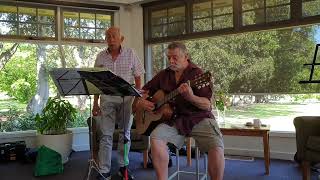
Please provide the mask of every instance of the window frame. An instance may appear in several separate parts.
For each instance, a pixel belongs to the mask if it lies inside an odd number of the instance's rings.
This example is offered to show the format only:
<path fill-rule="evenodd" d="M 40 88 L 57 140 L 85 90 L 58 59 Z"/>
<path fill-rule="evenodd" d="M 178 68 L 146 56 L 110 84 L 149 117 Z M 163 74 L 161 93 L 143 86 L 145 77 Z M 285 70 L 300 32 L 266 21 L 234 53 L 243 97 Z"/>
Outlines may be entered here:
<path fill-rule="evenodd" d="M 92 39 L 74 38 L 64 37 L 64 18 L 63 13 L 66 11 L 71 12 L 78 13 L 79 27 L 79 36 L 81 36 L 81 28 L 85 28 L 94 29 L 95 31 L 95 37 L 96 35 L 96 30 L 99 29 L 103 29 L 101 28 L 97 28 L 95 24 L 95 26 L 94 28 L 88 27 L 82 27 L 80 24 L 81 17 L 80 16 L 81 13 L 85 13 L 94 14 L 95 16 L 95 22 L 97 14 L 106 15 L 110 15 L 111 19 L 111 26 L 114 25 L 114 14 L 115 13 L 106 11 L 98 10 L 79 9 L 75 8 L 61 8 L 60 23 L 61 29 L 60 27 L 61 38 L 63 41 L 74 42 L 88 42 L 99 43 L 103 43 L 106 41 L 104 40 L 96 39 Z"/>
<path fill-rule="evenodd" d="M 28 36 L 22 36 L 18 34 L 14 35 L 0 34 L 0 38 L 4 41 L 9 42 L 26 42 L 33 43 L 56 44 L 105 44 L 105 40 L 87 39 L 73 38 L 75 39 L 67 38 L 63 38 L 63 33 L 64 33 L 63 29 L 64 25 L 63 18 L 63 10 L 67 9 L 70 10 L 70 9 L 75 10 L 81 12 L 93 13 L 100 12 L 97 14 L 105 14 L 111 16 L 111 26 L 114 26 L 115 11 L 121 9 L 116 6 L 110 6 L 89 4 L 81 3 L 82 4 L 72 2 L 68 3 L 69 2 L 47 2 L 43 3 L 27 2 L 0 2 L 0 5 L 9 6 L 17 6 L 17 14 L 18 16 L 18 7 L 24 7 L 40 9 L 45 9 L 54 10 L 55 19 L 54 28 L 54 33 L 55 37 Z M 17 22 L 18 24 L 19 19 L 17 15 Z"/>
<path fill-rule="evenodd" d="M 207 37 L 241 33 L 255 31 L 265 30 L 288 27 L 318 23 L 320 22 L 320 15 L 303 17 L 302 14 L 302 0 L 290 0 L 290 18 L 287 20 L 266 22 L 261 24 L 256 24 L 243 26 L 242 21 L 242 0 L 233 0 L 233 27 L 221 29 L 205 31 L 195 32 L 192 31 L 193 27 L 193 20 L 192 7 L 194 3 L 204 2 L 208 2 L 208 0 L 186 0 L 182 1 L 176 0 L 168 1 L 170 0 L 164 0 L 160 2 L 158 1 L 142 4 L 144 17 L 144 40 L 146 45 L 169 42 L 179 40 L 187 40 L 199 38 L 205 38 Z M 185 19 L 186 23 L 186 33 L 174 36 L 158 37 L 155 38 L 151 36 L 151 12 L 155 10 L 174 7 L 176 4 L 184 5 L 186 9 L 186 15 Z M 264 12 L 268 8 L 272 7 L 276 7 L 281 6 L 276 4 L 276 6 L 264 7 Z M 282 6 L 286 4 L 287 7 L 287 2 L 281 5 Z"/>
<path fill-rule="evenodd" d="M 6 39 L 15 39 L 34 40 L 56 40 L 57 38 L 57 34 L 56 30 L 55 33 L 54 31 L 55 37 L 46 37 L 48 36 L 43 37 L 39 36 L 39 25 L 45 24 L 38 21 L 38 9 L 54 10 L 54 16 L 55 21 L 53 25 L 54 25 L 55 29 L 57 28 L 57 21 L 56 19 L 57 15 L 57 11 L 55 7 L 51 6 L 39 5 L 40 4 L 34 5 L 21 4 L 15 3 L 1 2 L 0 5 L 9 6 L 15 6 L 17 10 L 17 14 L 16 12 L 17 17 L 16 21 L 0 21 L 3 22 L 13 22 L 17 23 L 17 34 L 13 35 L 4 35 L 0 34 L 0 37 Z M 21 22 L 20 23 L 19 17 L 20 13 L 19 12 L 19 7 L 26 8 L 32 8 L 36 9 L 37 22 L 27 23 Z M 20 25 L 21 23 L 24 24 L 33 24 L 37 26 L 37 36 L 27 35 L 20 35 Z"/>

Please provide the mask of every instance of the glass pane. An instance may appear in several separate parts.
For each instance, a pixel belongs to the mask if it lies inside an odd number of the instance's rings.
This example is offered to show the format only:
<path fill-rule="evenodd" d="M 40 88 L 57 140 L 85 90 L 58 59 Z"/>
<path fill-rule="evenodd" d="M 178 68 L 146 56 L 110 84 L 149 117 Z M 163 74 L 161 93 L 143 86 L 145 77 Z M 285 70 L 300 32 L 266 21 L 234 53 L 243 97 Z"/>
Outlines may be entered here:
<path fill-rule="evenodd" d="M 176 35 L 185 34 L 185 23 L 183 22 L 178 22 L 180 23 L 176 23 L 168 24 L 168 33 L 167 31 L 168 36 L 172 36 Z"/>
<path fill-rule="evenodd" d="M 85 13 L 80 13 L 80 26 L 83 27 L 89 27 L 94 28 L 95 26 L 95 14 Z"/>
<path fill-rule="evenodd" d="M 166 68 L 167 68 L 168 64 L 168 60 L 166 56 L 166 52 L 167 44 L 157 44 L 155 45 L 151 45 L 152 53 L 151 52 L 152 59 L 152 63 L 153 67 L 152 68 L 152 73 L 154 77 L 159 71 L 160 71 Z"/>
<path fill-rule="evenodd" d="M 79 13 L 75 12 L 63 12 L 64 25 L 67 26 L 71 26 L 78 27 L 79 23 Z"/>
<path fill-rule="evenodd" d="M 17 15 L 13 13 L 0 13 L 0 21 L 17 21 Z"/>
<path fill-rule="evenodd" d="M 42 23 L 55 24 L 55 12 L 54 10 L 44 9 L 38 9 L 38 14 L 39 22 Z"/>
<path fill-rule="evenodd" d="M 20 35 L 25 36 L 37 36 L 37 25 L 33 24 L 25 23 L 20 23 L 19 26 Z"/>
<path fill-rule="evenodd" d="M 264 15 L 264 10 L 254 10 L 256 11 L 252 11 L 244 12 L 242 16 L 243 22 L 244 27 L 245 25 L 260 24 L 265 22 Z"/>
<path fill-rule="evenodd" d="M 42 37 L 55 37 L 55 26 L 53 25 L 40 25 L 39 32 L 39 36 Z"/>
<path fill-rule="evenodd" d="M 95 39 L 95 29 L 87 28 L 81 28 L 80 31 L 81 31 L 80 34 L 80 38 L 83 39 Z"/>
<path fill-rule="evenodd" d="M 167 36 L 167 25 L 163 25 L 161 26 L 153 26 L 152 29 L 152 37 L 163 37 Z"/>
<path fill-rule="evenodd" d="M 157 25 L 167 23 L 167 10 L 165 9 L 166 10 L 155 11 L 151 13 L 151 24 L 153 25 Z"/>
<path fill-rule="evenodd" d="M 0 12 L 13 13 L 17 13 L 17 7 L 16 6 L 12 6 L 0 5 Z"/>
<path fill-rule="evenodd" d="M 105 29 L 96 29 L 96 39 L 105 40 Z"/>
<path fill-rule="evenodd" d="M 193 18 L 195 18 L 210 17 L 211 15 L 211 2 L 205 2 L 203 3 L 199 3 L 193 4 Z"/>
<path fill-rule="evenodd" d="M 65 27 L 64 30 L 64 37 L 67 38 L 79 38 L 79 28 Z"/>
<path fill-rule="evenodd" d="M 269 6 L 274 6 L 284 4 L 289 4 L 290 2 L 290 0 L 266 0 L 266 4 L 267 8 Z"/>
<path fill-rule="evenodd" d="M 37 22 L 36 9 L 34 8 L 18 7 L 19 13 L 19 21 L 22 22 Z"/>
<path fill-rule="evenodd" d="M 213 15 L 217 15 L 228 14 L 233 13 L 233 4 L 232 0 L 225 0 L 221 1 L 222 0 L 218 1 L 213 1 Z"/>
<path fill-rule="evenodd" d="M 17 35 L 17 25 L 16 23 L 4 22 L 0 22 L 0 34 L 3 35 Z"/>
<path fill-rule="evenodd" d="M 8 6 L 0 5 L 0 20 L 11 21 L 16 21 L 17 19 L 17 7 L 13 6 Z"/>
<path fill-rule="evenodd" d="M 264 8 L 264 0 L 243 0 L 242 3 L 243 3 L 242 5 L 242 9 L 243 11 L 255 9 Z"/>
<path fill-rule="evenodd" d="M 170 24 L 170 22 L 185 21 L 185 7 L 183 6 L 181 7 L 180 7 L 168 9 L 168 18 Z"/>
<path fill-rule="evenodd" d="M 193 21 L 193 32 L 197 32 L 206 31 L 212 30 L 212 19 L 210 18 L 206 18 L 204 19 L 198 19 Z"/>
<path fill-rule="evenodd" d="M 233 27 L 233 16 L 231 15 L 227 15 L 223 16 L 218 16 L 213 18 L 213 28 L 214 30 L 219 29 L 228 28 Z"/>
<path fill-rule="evenodd" d="M 303 1 L 302 8 L 302 13 L 303 17 L 313 16 L 320 15 L 320 0 L 312 0 L 304 2 Z"/>
<path fill-rule="evenodd" d="M 112 16 L 108 15 L 97 14 L 96 17 L 96 27 L 99 28 L 105 28 L 105 29 L 111 26 L 111 17 Z"/>
<path fill-rule="evenodd" d="M 267 8 L 266 13 L 267 13 L 266 18 L 267 16 L 267 22 L 278 21 L 286 20 L 290 19 L 290 7 L 289 5 L 287 6 L 283 6 L 272 8 Z"/>

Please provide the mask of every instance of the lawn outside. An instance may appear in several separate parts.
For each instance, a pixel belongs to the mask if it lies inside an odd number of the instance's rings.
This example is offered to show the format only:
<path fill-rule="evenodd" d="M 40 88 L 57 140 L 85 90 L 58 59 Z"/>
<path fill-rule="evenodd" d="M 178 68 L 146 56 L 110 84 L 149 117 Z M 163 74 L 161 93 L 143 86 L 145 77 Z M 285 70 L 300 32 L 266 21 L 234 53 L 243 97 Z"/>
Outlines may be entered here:
<path fill-rule="evenodd" d="M 253 119 L 257 118 L 261 120 L 263 124 L 267 124 L 271 126 L 271 131 L 289 131 L 293 132 L 295 129 L 293 123 L 293 119 L 298 116 L 320 116 L 320 102 L 313 102 L 311 103 L 294 103 L 290 104 L 274 103 L 259 103 L 251 104 L 239 107 L 230 107 L 226 110 L 225 115 L 225 122 L 232 123 L 239 123 L 243 124 L 247 122 L 253 122 Z"/>

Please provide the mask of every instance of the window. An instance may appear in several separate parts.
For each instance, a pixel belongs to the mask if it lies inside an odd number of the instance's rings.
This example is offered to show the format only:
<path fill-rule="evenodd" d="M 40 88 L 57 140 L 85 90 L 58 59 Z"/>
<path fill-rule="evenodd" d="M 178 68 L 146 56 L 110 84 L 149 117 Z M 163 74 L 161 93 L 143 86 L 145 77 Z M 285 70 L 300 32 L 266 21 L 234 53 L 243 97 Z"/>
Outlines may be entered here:
<path fill-rule="evenodd" d="M 113 25 L 113 12 L 101 9 L 77 8 L 63 8 L 58 5 L 47 5 L 39 4 L 35 5 L 31 3 L 22 3 L 17 2 L 13 3 L 0 3 L 0 36 L 1 36 L 7 39 L 18 39 L 44 41 L 58 41 L 60 33 L 63 41 L 68 41 L 72 40 L 81 41 L 89 43 L 103 43 L 105 38 L 105 29 Z M 60 19 L 57 19 L 57 12 L 61 12 Z"/>
<path fill-rule="evenodd" d="M 239 34 L 190 40 L 185 41 L 193 62 L 213 74 L 215 81 L 215 91 L 225 93 L 227 107 L 224 117 L 226 121 L 244 123 L 255 118 L 261 119 L 263 123 L 271 124 L 271 130 L 282 131 L 294 131 L 293 120 L 294 117 L 304 115 L 320 115 L 318 110 L 320 107 L 320 84 L 299 84 L 299 80 L 308 80 L 310 73 L 310 69 L 302 67 L 304 63 L 310 63 L 313 59 L 315 44 L 320 43 L 320 24 L 296 27 L 290 28 Z M 153 76 L 162 69 L 168 66 L 165 51 L 168 43 L 151 45 L 152 54 Z M 320 79 L 320 69 L 316 68 L 314 76 L 315 79 Z M 320 53 L 318 53 L 317 62 L 320 62 Z"/>
<path fill-rule="evenodd" d="M 242 3 L 242 21 L 244 26 L 246 25 L 261 24 L 269 22 L 288 20 L 290 19 L 290 0 L 243 0 Z"/>
<path fill-rule="evenodd" d="M 302 13 L 303 17 L 313 16 L 320 15 L 320 0 L 301 0 L 303 1 L 302 4 Z"/>
<path fill-rule="evenodd" d="M 83 39 L 100 40 L 104 40 L 105 38 L 105 29 L 111 26 L 112 22 L 112 14 L 93 13 L 81 12 L 69 11 L 65 10 L 67 11 L 63 11 L 63 20 L 64 26 L 63 30 L 64 34 L 63 35 L 65 39 Z"/>
<path fill-rule="evenodd" d="M 185 8 L 184 6 L 180 6 L 178 7 L 170 8 L 159 10 L 153 11 L 151 14 L 151 33 L 153 38 L 171 36 L 184 34 L 186 33 L 185 14 Z"/>
<path fill-rule="evenodd" d="M 30 7 L 0 5 L 0 35 L 10 35 L 30 37 L 42 37 L 55 38 L 55 10 L 51 9 Z"/>
<path fill-rule="evenodd" d="M 211 1 L 199 3 L 194 3 L 192 7 L 193 7 L 193 32 L 205 31 L 221 29 L 233 27 L 233 7 L 232 0 L 227 0 L 229 1 Z"/>

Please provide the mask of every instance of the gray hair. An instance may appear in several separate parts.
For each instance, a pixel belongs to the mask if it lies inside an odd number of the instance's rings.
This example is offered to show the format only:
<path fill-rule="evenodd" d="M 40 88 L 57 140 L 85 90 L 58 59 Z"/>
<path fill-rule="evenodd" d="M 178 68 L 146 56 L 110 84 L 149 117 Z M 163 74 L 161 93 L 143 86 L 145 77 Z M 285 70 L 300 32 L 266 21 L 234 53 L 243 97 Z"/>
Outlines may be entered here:
<path fill-rule="evenodd" d="M 187 55 L 188 55 L 188 52 L 186 47 L 184 43 L 176 41 L 177 42 L 173 42 L 168 45 L 167 49 L 170 50 L 168 49 L 172 50 L 177 48 L 180 49 L 181 52 Z"/>

